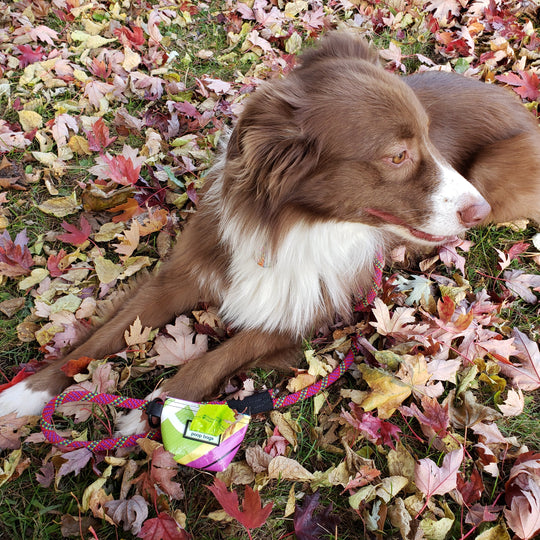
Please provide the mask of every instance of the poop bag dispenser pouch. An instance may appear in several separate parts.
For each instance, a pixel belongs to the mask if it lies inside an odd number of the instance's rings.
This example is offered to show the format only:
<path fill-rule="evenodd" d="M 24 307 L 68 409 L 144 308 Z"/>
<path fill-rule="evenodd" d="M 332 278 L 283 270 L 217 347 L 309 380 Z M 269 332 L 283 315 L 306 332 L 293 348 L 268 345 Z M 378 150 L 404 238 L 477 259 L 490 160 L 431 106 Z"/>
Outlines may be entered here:
<path fill-rule="evenodd" d="M 246 414 L 240 413 L 232 409 L 226 404 L 209 404 L 196 403 L 174 398 L 166 398 L 165 401 L 155 400 L 148 404 L 147 411 L 151 427 L 158 427 L 157 420 L 159 416 L 162 439 L 165 449 L 172 453 L 176 461 L 183 465 L 215 472 L 225 470 L 235 456 L 245 435 L 251 417 Z"/>

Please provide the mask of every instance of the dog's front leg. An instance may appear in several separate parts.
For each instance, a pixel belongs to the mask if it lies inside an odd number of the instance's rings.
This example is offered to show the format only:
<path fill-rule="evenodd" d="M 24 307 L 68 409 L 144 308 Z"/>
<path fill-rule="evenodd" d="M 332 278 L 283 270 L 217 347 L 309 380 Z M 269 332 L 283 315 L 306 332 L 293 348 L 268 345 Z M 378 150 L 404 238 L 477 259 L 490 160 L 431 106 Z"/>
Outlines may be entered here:
<path fill-rule="evenodd" d="M 284 334 L 268 333 L 255 330 L 241 331 L 215 349 L 185 364 L 175 376 L 165 381 L 163 385 L 147 397 L 151 399 L 163 395 L 198 402 L 213 395 L 218 388 L 220 384 L 240 369 L 260 363 L 264 363 L 270 358 L 275 366 L 277 357 L 292 358 L 293 350 L 298 350 L 299 341 Z M 118 418 L 117 426 L 118 434 L 125 435 L 147 431 L 146 420 L 140 411 L 133 411 Z"/>
<path fill-rule="evenodd" d="M 54 361 L 46 367 L 23 381 L 0 393 L 0 417 L 14 411 L 19 416 L 40 414 L 45 404 L 71 384 L 71 379 L 60 369 L 70 360 L 85 356 L 98 360 L 125 348 L 124 333 L 138 316 L 143 326 L 158 328 L 169 322 L 175 315 L 195 306 L 199 300 L 199 288 L 194 279 L 189 280 L 189 275 L 179 276 L 173 265 L 168 263 L 160 273 L 138 284 L 131 294 L 127 294 L 119 310 L 113 314 L 75 349 L 63 357 Z"/>

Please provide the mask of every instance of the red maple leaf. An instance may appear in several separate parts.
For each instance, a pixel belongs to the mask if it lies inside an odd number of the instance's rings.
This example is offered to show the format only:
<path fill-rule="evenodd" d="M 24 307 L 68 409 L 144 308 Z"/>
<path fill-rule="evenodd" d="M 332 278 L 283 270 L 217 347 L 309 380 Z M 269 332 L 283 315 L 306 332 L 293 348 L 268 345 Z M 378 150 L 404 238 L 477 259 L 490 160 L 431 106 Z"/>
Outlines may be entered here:
<path fill-rule="evenodd" d="M 434 438 L 443 439 L 448 433 L 449 419 L 448 404 L 443 406 L 434 398 L 423 396 L 421 402 L 424 410 L 422 413 L 415 403 L 411 403 L 410 407 L 404 406 L 400 407 L 400 412 L 406 416 L 413 416 L 418 420 L 421 426 L 423 433 L 429 438 L 431 443 Z"/>
<path fill-rule="evenodd" d="M 16 235 L 15 240 L 11 240 L 9 233 L 5 230 L 0 236 L 0 275 L 5 275 L 11 277 L 25 275 L 30 273 L 30 269 L 33 265 L 33 259 L 27 246 L 28 240 L 26 233 L 26 228 Z"/>
<path fill-rule="evenodd" d="M 184 530 L 183 530 L 173 518 L 164 512 L 162 512 L 155 518 L 146 520 L 137 537 L 146 540 L 190 540 L 191 536 Z"/>
<path fill-rule="evenodd" d="M 370 412 L 364 412 L 361 407 L 352 402 L 349 405 L 353 414 L 343 411 L 340 416 L 356 429 L 360 431 L 370 441 L 378 445 L 383 444 L 390 446 L 392 449 L 396 449 L 392 438 L 398 440 L 398 436 L 402 429 L 389 422 L 382 420 L 374 415 Z"/>
<path fill-rule="evenodd" d="M 519 76 L 514 73 L 508 73 L 504 75 L 501 75 L 494 77 L 498 80 L 514 87 L 513 90 L 517 93 L 524 99 L 528 99 L 535 102 L 540 96 L 540 81 L 536 73 L 529 71 L 518 70 Z"/>
<path fill-rule="evenodd" d="M 29 45 L 17 45 L 17 49 L 21 52 L 19 59 L 20 67 L 24 68 L 29 65 L 39 61 L 43 59 L 45 55 L 45 51 L 42 47 L 38 45 L 35 50 Z"/>
<path fill-rule="evenodd" d="M 485 522 L 490 522 L 494 521 L 498 518 L 500 511 L 505 507 L 501 506 L 497 506 L 493 505 L 485 506 L 477 503 L 471 507 L 469 512 L 466 517 L 465 522 L 472 525 L 477 526 Z"/>
<path fill-rule="evenodd" d="M 245 527 L 251 529 L 259 527 L 265 523 L 272 509 L 273 504 L 272 502 L 262 507 L 259 493 L 254 491 L 250 486 L 246 485 L 242 511 L 239 507 L 238 496 L 235 491 L 228 491 L 226 484 L 222 481 L 216 478 L 212 486 L 206 486 L 214 495 L 226 513 L 235 519 Z"/>
<path fill-rule="evenodd" d="M 131 158 L 120 155 L 110 158 L 104 158 L 109 167 L 109 176 L 113 181 L 123 185 L 133 185 L 138 181 L 141 165 L 135 166 Z"/>
<path fill-rule="evenodd" d="M 101 78 L 105 80 L 111 75 L 112 69 L 108 62 L 104 60 L 98 60 L 97 58 L 93 58 L 91 63 L 89 64 L 88 68 L 93 75 L 97 77 Z"/>
<path fill-rule="evenodd" d="M 129 42 L 133 47 L 138 48 L 144 44 L 145 40 L 143 31 L 142 27 L 134 26 L 132 28 L 122 27 L 114 30 L 114 35 L 119 38 L 122 43 Z"/>
<path fill-rule="evenodd" d="M 62 274 L 66 272 L 68 267 L 62 268 L 59 266 L 60 262 L 67 254 L 64 249 L 60 249 L 60 250 L 56 255 L 50 254 L 47 260 L 47 267 L 52 277 L 58 277 L 62 275 Z"/>
<path fill-rule="evenodd" d="M 118 137 L 109 137 L 109 129 L 101 117 L 93 125 L 91 130 L 87 132 L 87 136 L 89 145 L 89 149 L 93 151 L 101 151 L 107 147 L 115 141 Z"/>
<path fill-rule="evenodd" d="M 464 478 L 461 473 L 458 473 L 457 480 L 457 489 L 461 496 L 465 505 L 469 507 L 478 501 L 481 497 L 484 490 L 484 485 L 480 474 L 476 468 L 473 469 L 469 479 Z"/>
<path fill-rule="evenodd" d="M 76 246 L 79 246 L 85 243 L 88 239 L 92 231 L 89 223 L 81 214 L 79 222 L 80 229 L 75 226 L 63 221 L 60 225 L 68 232 L 65 234 L 60 234 L 57 238 L 63 242 L 69 243 Z"/>

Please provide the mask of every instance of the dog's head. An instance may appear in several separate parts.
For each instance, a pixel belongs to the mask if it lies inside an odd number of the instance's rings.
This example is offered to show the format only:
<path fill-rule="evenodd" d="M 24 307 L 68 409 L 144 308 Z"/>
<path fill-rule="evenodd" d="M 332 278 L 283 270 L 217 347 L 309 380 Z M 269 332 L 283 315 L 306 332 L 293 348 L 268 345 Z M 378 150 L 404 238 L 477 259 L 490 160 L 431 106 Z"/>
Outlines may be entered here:
<path fill-rule="evenodd" d="M 320 46 L 306 54 L 299 67 L 283 80 L 273 81 L 260 88 L 249 100 L 229 141 L 225 177 L 226 190 L 236 190 L 236 200 L 249 201 L 259 218 L 278 221 L 280 216 L 300 213 L 306 219 L 325 219 L 360 222 L 379 227 L 405 239 L 427 244 L 441 243 L 484 220 L 490 212 L 489 205 L 472 185 L 447 164 L 428 137 L 429 118 L 414 93 L 399 77 L 385 71 L 377 65 L 374 54 L 366 44 L 348 35 L 333 34 L 323 40 Z"/>

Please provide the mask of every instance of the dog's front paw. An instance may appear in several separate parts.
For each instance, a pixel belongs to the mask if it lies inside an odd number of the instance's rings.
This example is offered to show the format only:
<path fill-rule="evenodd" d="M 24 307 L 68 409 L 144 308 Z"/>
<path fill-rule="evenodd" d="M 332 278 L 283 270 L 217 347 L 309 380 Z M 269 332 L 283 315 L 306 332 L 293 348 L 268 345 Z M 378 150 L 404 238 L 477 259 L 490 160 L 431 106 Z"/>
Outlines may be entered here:
<path fill-rule="evenodd" d="M 9 388 L 0 393 L 0 417 L 7 415 L 11 413 L 16 413 L 18 417 L 33 415 L 41 415 L 44 406 L 53 398 L 55 394 L 47 390 L 35 390 L 30 387 L 26 379 Z"/>

